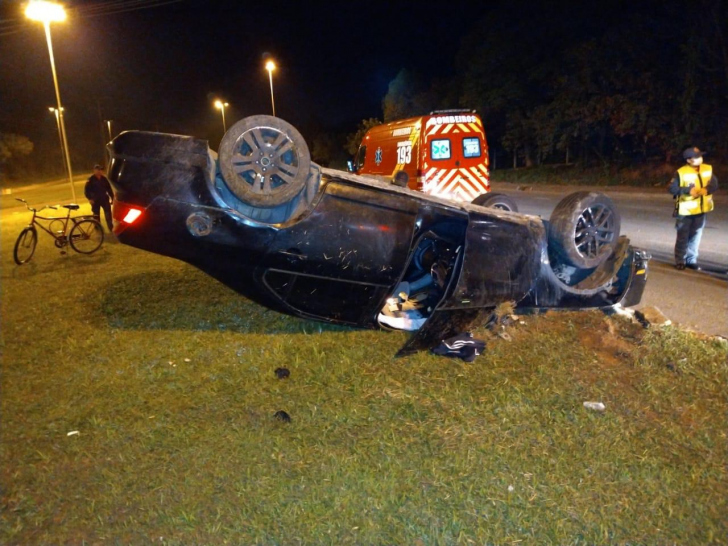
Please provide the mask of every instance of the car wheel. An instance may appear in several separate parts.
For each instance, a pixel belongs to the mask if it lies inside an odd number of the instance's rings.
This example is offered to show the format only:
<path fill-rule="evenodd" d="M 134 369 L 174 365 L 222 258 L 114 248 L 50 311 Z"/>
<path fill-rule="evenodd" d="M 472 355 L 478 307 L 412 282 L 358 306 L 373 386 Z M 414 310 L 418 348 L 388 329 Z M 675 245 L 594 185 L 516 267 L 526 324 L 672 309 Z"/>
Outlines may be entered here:
<path fill-rule="evenodd" d="M 514 200 L 504 194 L 496 193 L 486 193 L 488 194 L 483 194 L 475 198 L 472 203 L 476 205 L 503 210 L 511 212 L 518 212 L 518 208 Z"/>
<path fill-rule="evenodd" d="M 392 180 L 393 184 L 400 187 L 408 187 L 409 175 L 404 171 L 398 171 Z"/>
<path fill-rule="evenodd" d="M 551 216 L 549 226 L 549 248 L 556 257 L 565 263 L 583 269 L 595 268 L 612 254 L 619 238 L 621 219 L 611 199 L 602 193 L 594 192 L 576 192 L 566 197 L 558 203 Z"/>
<path fill-rule="evenodd" d="M 243 202 L 253 206 L 273 207 L 286 203 L 298 195 L 306 184 L 311 164 L 310 154 L 305 140 L 293 126 L 281 119 L 270 116 L 261 115 L 248 117 L 239 121 L 226 132 L 220 145 L 219 154 L 220 169 L 224 180 L 232 193 Z"/>

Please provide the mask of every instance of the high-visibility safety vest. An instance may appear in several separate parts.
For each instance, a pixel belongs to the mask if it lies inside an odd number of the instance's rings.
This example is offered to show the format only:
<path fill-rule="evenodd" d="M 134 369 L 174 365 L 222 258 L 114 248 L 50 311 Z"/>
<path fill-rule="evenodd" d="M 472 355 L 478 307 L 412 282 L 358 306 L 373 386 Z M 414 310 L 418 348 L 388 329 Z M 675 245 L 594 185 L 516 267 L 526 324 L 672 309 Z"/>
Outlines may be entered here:
<path fill-rule="evenodd" d="M 712 211 L 714 207 L 712 195 L 692 197 L 689 193 L 683 195 L 679 195 L 676 201 L 676 210 L 678 215 L 684 216 L 700 214 Z M 688 187 L 692 185 L 699 189 L 707 187 L 712 176 L 712 168 L 710 165 L 702 164 L 697 172 L 693 166 L 686 165 L 677 170 L 681 188 Z"/>

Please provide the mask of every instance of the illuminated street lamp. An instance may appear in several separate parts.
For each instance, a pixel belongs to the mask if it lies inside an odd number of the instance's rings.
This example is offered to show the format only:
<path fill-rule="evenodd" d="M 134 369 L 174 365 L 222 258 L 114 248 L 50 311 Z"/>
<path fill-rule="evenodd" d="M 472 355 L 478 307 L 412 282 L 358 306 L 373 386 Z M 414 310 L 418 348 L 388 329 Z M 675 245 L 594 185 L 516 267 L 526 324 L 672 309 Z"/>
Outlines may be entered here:
<path fill-rule="evenodd" d="M 276 65 L 272 60 L 268 60 L 265 67 L 269 74 L 270 87 L 271 91 L 271 95 L 272 111 L 274 117 L 275 115 L 275 108 L 273 90 L 272 76 L 272 72 L 276 69 Z"/>
<path fill-rule="evenodd" d="M 229 106 L 229 103 L 220 101 L 221 100 L 216 100 L 214 104 L 216 108 L 221 110 L 223 127 L 224 132 L 226 132 L 225 113 L 225 108 Z"/>
<path fill-rule="evenodd" d="M 60 120 L 59 111 L 57 108 L 49 107 L 48 110 L 52 113 L 54 113 L 56 121 L 59 139 L 60 146 L 62 155 L 62 162 L 64 167 L 64 171 L 67 175 L 66 157 L 62 134 Z"/>
<path fill-rule="evenodd" d="M 29 19 L 41 22 L 43 23 L 48 47 L 51 66 L 57 102 L 57 108 L 60 124 L 62 141 L 65 153 L 65 157 L 66 167 L 71 187 L 73 200 L 76 201 L 75 186 L 74 188 L 69 150 L 67 141 L 63 110 L 60 95 L 55 65 L 51 38 L 50 23 L 64 21 L 66 17 L 65 11 L 61 5 L 51 2 L 43 0 L 31 0 L 26 7 L 25 14 Z"/>

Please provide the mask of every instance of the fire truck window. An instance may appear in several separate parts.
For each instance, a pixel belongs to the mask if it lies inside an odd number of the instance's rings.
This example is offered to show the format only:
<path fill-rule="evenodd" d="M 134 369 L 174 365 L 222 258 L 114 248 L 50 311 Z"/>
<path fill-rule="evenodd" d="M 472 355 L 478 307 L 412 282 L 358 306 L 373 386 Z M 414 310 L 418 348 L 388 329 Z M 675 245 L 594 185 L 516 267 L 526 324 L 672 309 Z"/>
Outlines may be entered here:
<path fill-rule="evenodd" d="M 451 148 L 449 139 L 431 140 L 431 156 L 432 160 L 442 160 L 451 158 Z"/>
<path fill-rule="evenodd" d="M 356 166 L 357 170 L 361 169 L 364 166 L 366 153 L 366 146 L 361 146 L 358 151 L 356 158 Z"/>
<path fill-rule="evenodd" d="M 476 137 L 469 138 L 463 138 L 463 156 L 466 158 L 480 157 L 481 155 L 480 140 Z"/>

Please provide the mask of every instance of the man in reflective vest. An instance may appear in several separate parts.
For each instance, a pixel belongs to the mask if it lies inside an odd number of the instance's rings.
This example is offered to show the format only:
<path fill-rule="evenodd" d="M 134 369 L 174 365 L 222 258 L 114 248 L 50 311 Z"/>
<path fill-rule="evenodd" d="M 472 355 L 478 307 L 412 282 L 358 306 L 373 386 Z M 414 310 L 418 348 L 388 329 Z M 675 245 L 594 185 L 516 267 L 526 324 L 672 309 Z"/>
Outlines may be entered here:
<path fill-rule="evenodd" d="M 678 170 L 670 185 L 669 190 L 675 200 L 675 211 L 677 235 L 674 252 L 675 256 L 676 268 L 680 270 L 687 268 L 695 270 L 701 270 L 697 263 L 699 246 L 702 234 L 706 221 L 706 214 L 714 209 L 712 194 L 718 189 L 718 181 L 711 166 L 703 163 L 703 152 L 697 147 L 686 148 L 682 155 L 688 164 Z"/>

